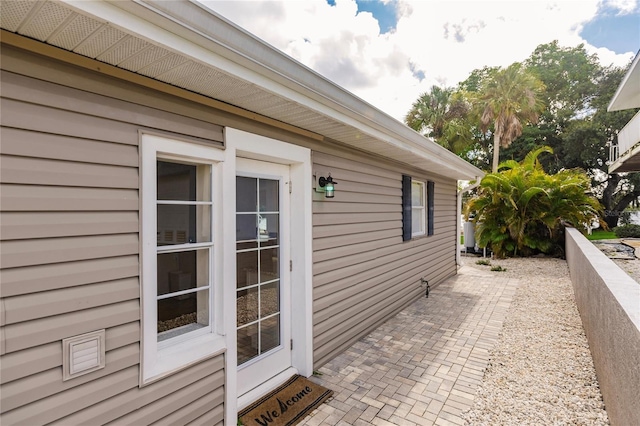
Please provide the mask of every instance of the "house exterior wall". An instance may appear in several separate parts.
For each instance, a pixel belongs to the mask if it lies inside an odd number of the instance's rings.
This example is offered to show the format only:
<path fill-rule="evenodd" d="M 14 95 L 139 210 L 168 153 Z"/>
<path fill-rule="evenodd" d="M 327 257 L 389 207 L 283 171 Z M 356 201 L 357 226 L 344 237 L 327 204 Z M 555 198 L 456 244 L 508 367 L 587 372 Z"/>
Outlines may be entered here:
<path fill-rule="evenodd" d="M 176 98 L 8 47 L 2 46 L 2 79 L 1 266 L 1 413 L 1 424 L 100 424 L 109 422 L 147 424 L 161 419 L 172 424 L 197 423 L 221 424 L 224 413 L 225 385 L 225 354 L 215 356 L 146 386 L 139 388 L 140 346 L 139 213 L 138 132 L 143 129 L 192 139 L 195 143 L 220 144 L 224 125 L 313 149 L 313 170 L 330 171 L 338 183 L 335 199 L 325 200 L 322 194 L 313 193 L 313 349 L 315 367 L 325 363 L 425 292 L 419 281 L 423 276 L 433 287 L 455 273 L 456 182 L 375 157 Z M 401 174 L 435 182 L 435 234 L 402 242 Z M 106 368 L 63 383 L 61 339 L 102 328 L 106 329 Z"/>
<path fill-rule="evenodd" d="M 314 366 L 319 367 L 342 352 L 360 338 L 413 301 L 425 294 L 425 288 L 419 280 L 424 277 L 432 287 L 456 273 L 455 255 L 456 225 L 456 182 L 374 161 L 357 161 L 315 151 L 313 157 L 314 171 L 329 171 L 338 182 L 334 199 L 325 201 L 322 193 L 315 194 L 313 210 L 314 340 Z M 409 241 L 402 242 L 402 195 L 401 182 L 403 173 L 409 173 L 414 179 L 435 181 L 434 235 L 417 237 Z"/>
<path fill-rule="evenodd" d="M 2 71 L 1 188 L 2 229 L 1 270 L 2 341 L 0 368 L 2 402 L 0 420 L 1 424 L 101 424 L 110 422 L 148 424 L 161 419 L 172 424 L 184 424 L 194 420 L 212 425 L 222 421 L 224 392 L 224 355 L 217 356 L 143 388 L 139 387 L 140 340 L 140 311 L 138 219 L 138 130 L 142 128 L 176 132 L 202 140 L 203 136 L 222 138 L 222 129 L 212 124 L 44 82 Z M 106 329 L 106 368 L 63 382 L 61 339 L 100 329 Z"/>

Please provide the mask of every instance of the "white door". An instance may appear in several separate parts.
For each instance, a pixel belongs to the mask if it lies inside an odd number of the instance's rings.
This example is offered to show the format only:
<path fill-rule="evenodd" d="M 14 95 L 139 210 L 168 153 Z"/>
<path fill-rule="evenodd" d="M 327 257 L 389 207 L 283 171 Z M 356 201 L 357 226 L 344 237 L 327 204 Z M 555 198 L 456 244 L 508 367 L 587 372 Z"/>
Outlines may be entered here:
<path fill-rule="evenodd" d="M 243 395 L 291 366 L 291 293 L 290 288 L 289 167 L 278 164 L 238 158 L 237 163 L 236 190 L 236 302 L 237 312 L 236 325 L 238 380 L 238 396 Z"/>

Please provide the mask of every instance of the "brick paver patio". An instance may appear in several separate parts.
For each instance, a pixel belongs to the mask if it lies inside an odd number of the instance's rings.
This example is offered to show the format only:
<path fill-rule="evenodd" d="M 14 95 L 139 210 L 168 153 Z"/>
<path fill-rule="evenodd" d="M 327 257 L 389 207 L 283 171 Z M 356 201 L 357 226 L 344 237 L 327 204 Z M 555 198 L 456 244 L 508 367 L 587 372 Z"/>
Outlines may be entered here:
<path fill-rule="evenodd" d="M 314 376 L 312 380 L 335 391 L 333 398 L 316 410 L 300 424 L 309 426 L 324 425 L 463 425 L 462 413 L 472 406 L 477 386 L 481 381 L 489 360 L 489 351 L 497 341 L 502 324 L 518 284 L 518 280 L 505 278 L 469 267 L 462 267 L 457 275 L 432 290 L 429 297 L 418 300 L 320 369 L 321 376 Z"/>

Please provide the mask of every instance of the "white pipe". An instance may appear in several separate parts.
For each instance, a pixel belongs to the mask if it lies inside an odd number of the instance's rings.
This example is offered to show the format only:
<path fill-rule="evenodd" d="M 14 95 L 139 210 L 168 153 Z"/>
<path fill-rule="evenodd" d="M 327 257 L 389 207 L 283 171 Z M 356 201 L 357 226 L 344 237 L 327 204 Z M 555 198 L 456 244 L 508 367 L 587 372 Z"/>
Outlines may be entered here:
<path fill-rule="evenodd" d="M 457 192 L 457 198 L 456 221 L 456 252 L 456 264 L 459 268 L 461 266 L 460 251 L 460 239 L 462 230 L 460 220 L 462 204 L 462 197 L 464 193 L 474 189 L 479 186 L 481 180 L 480 176 L 476 176 L 475 183 L 466 187 L 462 189 Z"/>

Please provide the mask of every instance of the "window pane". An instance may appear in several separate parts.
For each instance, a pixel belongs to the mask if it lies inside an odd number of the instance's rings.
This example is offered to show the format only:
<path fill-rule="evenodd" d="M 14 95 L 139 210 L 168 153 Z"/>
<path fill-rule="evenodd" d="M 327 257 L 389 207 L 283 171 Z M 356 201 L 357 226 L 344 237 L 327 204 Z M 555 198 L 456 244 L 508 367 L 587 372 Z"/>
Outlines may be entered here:
<path fill-rule="evenodd" d="M 266 352 L 280 345 L 280 338 L 279 315 L 261 321 L 260 326 L 261 349 L 260 352 L 261 354 Z"/>
<path fill-rule="evenodd" d="M 279 262 L 278 249 L 276 248 L 270 249 L 260 250 L 260 282 L 264 282 L 271 281 L 275 279 L 279 278 Z"/>
<path fill-rule="evenodd" d="M 209 285 L 209 249 L 203 249 L 171 253 L 163 253 L 157 255 L 157 295 L 162 295 Z"/>
<path fill-rule="evenodd" d="M 258 216 L 258 233 L 261 246 L 274 245 L 279 244 L 278 238 L 279 232 L 279 214 L 262 214 Z"/>
<path fill-rule="evenodd" d="M 424 233 L 424 209 L 412 209 L 412 234 L 420 234 Z"/>
<path fill-rule="evenodd" d="M 163 205 L 161 204 L 157 206 L 157 215 L 158 245 L 184 244 L 188 243 L 211 242 L 211 206 L 207 205 Z"/>
<path fill-rule="evenodd" d="M 268 316 L 279 312 L 279 281 L 274 282 L 260 286 L 260 318 Z"/>
<path fill-rule="evenodd" d="M 278 189 L 279 181 L 275 180 L 261 179 L 259 181 L 259 201 L 260 207 L 259 211 L 264 212 L 275 212 L 279 211 L 279 202 Z"/>
<path fill-rule="evenodd" d="M 208 289 L 196 292 L 160 300 L 159 299 L 157 304 L 158 316 L 158 323 L 157 327 L 158 335 L 158 341 L 162 341 L 174 337 L 196 330 L 209 325 L 209 304 L 208 306 L 209 293 Z"/>
<path fill-rule="evenodd" d="M 258 238 L 258 231 L 257 227 L 258 221 L 258 214 L 236 214 L 236 241 L 256 241 Z M 255 246 L 257 247 L 257 242 Z"/>
<path fill-rule="evenodd" d="M 251 251 L 249 252 L 245 252 L 237 253 L 237 288 L 240 288 L 252 285 L 258 283 L 258 251 Z"/>
<path fill-rule="evenodd" d="M 256 323 L 237 330 L 237 364 L 239 365 L 253 358 L 258 355 L 258 323 Z"/>
<path fill-rule="evenodd" d="M 257 179 L 253 178 L 243 177 L 238 176 L 236 179 L 236 212 L 257 212 Z"/>
<path fill-rule="evenodd" d="M 237 291 L 237 326 L 241 326 L 257 320 L 258 318 L 258 287 L 253 287 L 253 288 Z"/>
<path fill-rule="evenodd" d="M 211 172 L 211 167 L 208 165 L 193 165 L 183 164 L 166 161 L 157 161 L 157 199 L 162 200 L 185 201 L 211 201 L 211 190 L 210 186 Z"/>
<path fill-rule="evenodd" d="M 411 196 L 412 206 L 417 207 L 424 206 L 424 183 L 412 181 L 412 194 Z"/>

